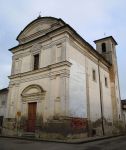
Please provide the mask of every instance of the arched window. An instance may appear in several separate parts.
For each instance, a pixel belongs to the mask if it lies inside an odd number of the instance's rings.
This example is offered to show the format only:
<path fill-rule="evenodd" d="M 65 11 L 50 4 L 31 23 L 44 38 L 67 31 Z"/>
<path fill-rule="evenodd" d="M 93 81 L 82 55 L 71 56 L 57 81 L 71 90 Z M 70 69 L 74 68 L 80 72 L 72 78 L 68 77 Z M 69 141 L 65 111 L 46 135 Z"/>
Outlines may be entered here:
<path fill-rule="evenodd" d="M 102 43 L 102 52 L 106 52 L 106 43 Z"/>

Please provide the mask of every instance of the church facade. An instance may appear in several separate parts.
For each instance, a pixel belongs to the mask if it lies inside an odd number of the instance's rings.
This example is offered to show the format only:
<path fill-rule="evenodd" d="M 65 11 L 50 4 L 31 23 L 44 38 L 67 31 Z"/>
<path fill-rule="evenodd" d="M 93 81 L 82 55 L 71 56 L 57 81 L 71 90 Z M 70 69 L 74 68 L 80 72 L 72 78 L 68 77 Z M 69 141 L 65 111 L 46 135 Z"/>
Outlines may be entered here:
<path fill-rule="evenodd" d="M 3 131 L 3 135 L 16 135 L 20 136 L 26 133 L 33 133 L 39 137 L 47 137 L 47 132 L 49 136 L 54 135 L 56 136 L 54 137 L 63 136 L 61 137 L 81 134 L 84 137 L 96 135 L 108 135 L 119 130 L 118 125 L 121 119 L 120 94 L 119 89 L 118 72 L 116 56 L 116 47 L 117 43 L 113 37 L 111 36 L 94 41 L 96 44 L 96 50 L 87 42 L 70 26 L 61 19 L 50 17 L 39 17 L 26 26 L 20 33 L 17 38 L 19 44 L 9 50 L 13 53 L 12 60 L 12 69 L 10 77 L 8 100 L 6 116 L 4 120 Z"/>

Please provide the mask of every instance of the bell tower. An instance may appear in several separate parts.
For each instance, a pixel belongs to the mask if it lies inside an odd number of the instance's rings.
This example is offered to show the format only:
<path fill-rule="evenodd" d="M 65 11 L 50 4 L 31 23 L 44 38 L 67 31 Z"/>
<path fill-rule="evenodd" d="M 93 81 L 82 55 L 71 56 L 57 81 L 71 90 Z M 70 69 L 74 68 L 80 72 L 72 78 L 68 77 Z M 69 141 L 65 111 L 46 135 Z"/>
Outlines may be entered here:
<path fill-rule="evenodd" d="M 113 37 L 112 36 L 108 36 L 110 37 L 107 37 L 100 39 L 94 41 L 96 45 L 96 51 L 100 53 L 111 65 L 110 70 L 109 68 L 110 77 L 111 93 L 112 104 L 113 114 L 113 122 L 116 123 L 121 119 L 121 106 L 120 89 L 119 85 L 118 70 L 117 62 L 116 51 L 116 47 L 117 43 Z"/>
<path fill-rule="evenodd" d="M 108 36 L 110 37 L 107 37 L 97 40 L 94 41 L 96 45 L 96 51 L 97 51 L 111 64 L 112 64 L 116 61 L 113 59 L 116 59 L 116 48 L 115 50 L 117 43 L 112 36 Z"/>

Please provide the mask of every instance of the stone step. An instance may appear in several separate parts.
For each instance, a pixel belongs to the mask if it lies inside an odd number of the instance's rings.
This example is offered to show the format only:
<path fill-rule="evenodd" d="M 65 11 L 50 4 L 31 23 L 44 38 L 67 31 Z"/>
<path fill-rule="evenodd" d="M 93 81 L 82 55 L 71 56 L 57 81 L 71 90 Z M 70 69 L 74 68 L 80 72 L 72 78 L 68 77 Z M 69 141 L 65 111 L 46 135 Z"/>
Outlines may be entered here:
<path fill-rule="evenodd" d="M 35 137 L 35 133 L 31 132 L 26 132 L 22 134 L 22 137 L 33 138 Z"/>

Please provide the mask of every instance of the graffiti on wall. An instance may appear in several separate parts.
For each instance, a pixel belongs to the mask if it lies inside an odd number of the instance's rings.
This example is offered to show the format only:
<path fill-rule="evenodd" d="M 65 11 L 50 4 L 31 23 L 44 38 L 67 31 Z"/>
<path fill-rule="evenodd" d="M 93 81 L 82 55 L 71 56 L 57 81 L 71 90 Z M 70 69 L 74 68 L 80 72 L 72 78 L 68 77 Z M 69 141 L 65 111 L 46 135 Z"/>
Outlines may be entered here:
<path fill-rule="evenodd" d="M 71 121 L 71 127 L 74 129 L 86 129 L 87 127 L 87 119 L 83 118 L 72 118 Z"/>

